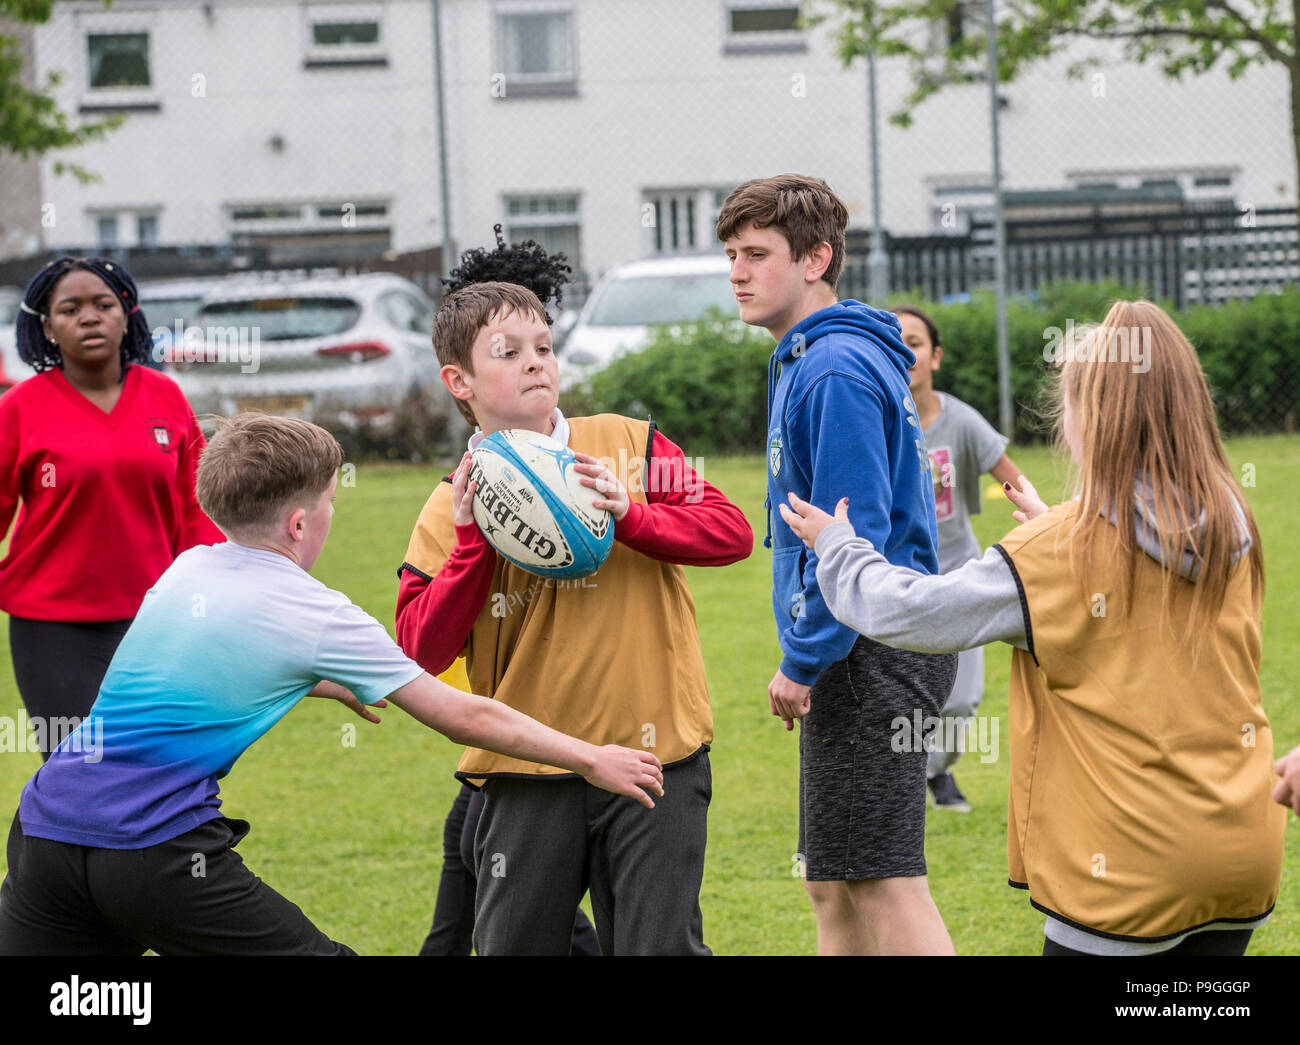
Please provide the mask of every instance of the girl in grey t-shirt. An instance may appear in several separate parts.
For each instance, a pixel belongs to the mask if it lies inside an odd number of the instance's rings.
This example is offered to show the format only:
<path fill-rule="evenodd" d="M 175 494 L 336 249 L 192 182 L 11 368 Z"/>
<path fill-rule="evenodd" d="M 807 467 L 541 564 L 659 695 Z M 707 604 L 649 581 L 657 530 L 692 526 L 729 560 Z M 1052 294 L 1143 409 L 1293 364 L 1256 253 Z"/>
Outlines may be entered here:
<path fill-rule="evenodd" d="M 913 306 L 901 305 L 893 309 L 900 322 L 903 340 L 917 358 L 910 372 L 910 389 L 924 433 L 924 443 L 930 459 L 934 488 L 940 573 L 947 573 L 982 554 L 969 517 L 981 510 L 981 478 L 986 472 L 999 481 L 1015 483 L 1021 473 L 1004 451 L 1008 442 L 969 404 L 933 388 L 933 375 L 939 369 L 943 353 L 937 328 L 928 315 Z M 970 721 L 982 700 L 984 673 L 983 647 L 960 652 L 957 677 L 942 715 Z M 954 781 L 951 769 L 965 744 L 960 742 L 953 749 L 939 748 L 929 752 L 927 771 L 929 788 L 936 807 L 965 813 L 971 808 Z M 938 736 L 950 736 L 946 728 Z M 964 737 L 964 729 L 954 735 Z"/>

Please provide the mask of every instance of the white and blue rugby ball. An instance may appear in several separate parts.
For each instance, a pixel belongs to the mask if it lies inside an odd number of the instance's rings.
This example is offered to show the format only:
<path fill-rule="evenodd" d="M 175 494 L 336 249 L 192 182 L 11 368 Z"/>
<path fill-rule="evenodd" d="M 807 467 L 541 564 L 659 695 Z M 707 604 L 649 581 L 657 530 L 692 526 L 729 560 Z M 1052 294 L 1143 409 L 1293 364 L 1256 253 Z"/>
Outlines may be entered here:
<path fill-rule="evenodd" d="M 474 519 L 490 544 L 506 559 L 525 570 L 544 577 L 579 578 L 595 573 L 609 557 L 613 541 L 613 519 L 608 510 L 595 507 L 593 502 L 604 498 L 595 490 L 581 484 L 573 451 L 548 436 L 528 430 L 506 429 L 487 436 L 472 452 L 471 480 L 477 483 L 472 506 Z"/>

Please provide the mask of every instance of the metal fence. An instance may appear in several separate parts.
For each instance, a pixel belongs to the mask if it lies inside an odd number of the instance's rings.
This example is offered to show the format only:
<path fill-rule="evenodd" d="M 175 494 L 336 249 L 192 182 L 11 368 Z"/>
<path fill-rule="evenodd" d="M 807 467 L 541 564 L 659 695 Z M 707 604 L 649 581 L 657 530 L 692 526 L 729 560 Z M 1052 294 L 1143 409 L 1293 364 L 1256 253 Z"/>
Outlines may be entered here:
<path fill-rule="evenodd" d="M 110 254 L 144 280 L 267 270 L 396 271 L 438 297 L 447 236 L 454 252 L 492 244 L 494 223 L 513 241 L 531 238 L 568 255 L 576 276 L 563 305 L 580 306 L 597 279 L 620 263 L 685 250 L 718 252 L 713 226 L 726 193 L 746 179 L 791 171 L 823 177 L 850 207 L 850 256 L 840 284 L 843 295 L 867 299 L 866 259 L 875 195 L 881 202 L 890 289 L 934 301 L 955 300 L 994 283 L 990 103 L 987 83 L 950 84 L 914 111 L 909 128 L 887 121 L 915 86 L 917 72 L 903 58 L 878 60 L 879 119 L 869 112 L 865 61 L 842 62 L 829 23 L 809 28 L 798 17 L 832 5 L 768 0 L 396 0 L 362 4 L 276 0 L 139 0 L 105 6 L 98 0 L 60 0 L 47 23 L 21 29 L 29 83 L 59 75 L 53 99 L 74 123 L 118 112 L 126 120 L 101 140 L 41 158 L 0 155 L 0 284 L 21 286 L 46 259 L 64 252 Z M 1078 82 L 1065 72 L 1091 43 L 1072 44 L 998 90 L 1008 288 L 1022 295 L 1059 279 L 1134 285 L 1180 309 L 1245 300 L 1300 280 L 1289 78 L 1277 65 L 1252 66 L 1233 79 L 1222 68 L 1176 81 L 1111 49 L 1097 72 Z M 936 18 L 917 38 L 983 31 L 983 4 L 962 3 L 958 20 Z M 57 170 L 64 161 L 99 175 L 85 183 Z M 1259 414 L 1259 428 L 1278 427 L 1286 406 Z M 878 178 L 869 161 L 873 137 L 879 140 Z"/>
<path fill-rule="evenodd" d="M 1243 215 L 1234 211 L 1101 215 L 1006 222 L 1008 286 L 1011 293 L 1027 293 L 1055 281 L 1110 282 L 1142 287 L 1154 298 L 1171 302 L 1177 307 L 1242 299 L 1300 283 L 1300 225 L 1295 207 L 1274 207 Z M 973 221 L 967 233 L 944 236 L 885 236 L 891 290 L 914 292 L 931 301 L 944 301 L 994 286 L 993 226 L 990 222 Z M 870 237 L 853 249 L 840 284 L 844 296 L 865 298 L 869 282 L 866 256 Z"/>

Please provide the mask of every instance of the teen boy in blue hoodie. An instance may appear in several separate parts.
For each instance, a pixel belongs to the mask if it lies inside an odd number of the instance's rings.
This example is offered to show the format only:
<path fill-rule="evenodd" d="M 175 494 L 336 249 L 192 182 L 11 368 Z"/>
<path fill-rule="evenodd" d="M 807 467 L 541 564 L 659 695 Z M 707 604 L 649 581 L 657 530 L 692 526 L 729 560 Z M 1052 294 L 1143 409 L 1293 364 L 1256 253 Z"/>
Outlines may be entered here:
<path fill-rule="evenodd" d="M 769 688 L 770 708 L 790 728 L 801 718 L 799 856 L 818 925 L 819 951 L 824 954 L 952 953 L 951 940 L 929 893 L 924 855 L 926 753 L 919 738 L 894 723 L 938 715 L 953 684 L 957 657 L 894 650 L 859 636 L 833 619 L 816 585 L 817 558 L 772 510 L 792 493 L 829 511 L 846 492 L 855 532 L 868 534 L 890 563 L 926 573 L 938 573 L 932 482 L 920 424 L 908 388 L 915 357 L 902 342 L 896 317 L 855 301 L 838 302 L 835 287 L 843 262 L 847 208 L 823 181 L 792 174 L 746 182 L 727 196 L 715 229 L 732 263 L 731 279 L 743 321 L 767 329 L 778 342 L 769 367 L 768 448 L 768 542 L 773 551 L 773 608 L 783 657 Z"/>

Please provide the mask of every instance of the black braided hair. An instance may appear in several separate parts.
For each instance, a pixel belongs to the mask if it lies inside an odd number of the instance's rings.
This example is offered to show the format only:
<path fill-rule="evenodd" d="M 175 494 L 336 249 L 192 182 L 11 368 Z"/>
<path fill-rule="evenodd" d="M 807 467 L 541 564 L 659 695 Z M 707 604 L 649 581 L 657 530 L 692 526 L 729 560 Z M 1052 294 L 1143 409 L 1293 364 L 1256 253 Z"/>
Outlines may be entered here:
<path fill-rule="evenodd" d="M 119 264 L 100 257 L 78 258 L 64 256 L 50 262 L 37 273 L 28 284 L 16 322 L 17 347 L 21 359 L 39 372 L 62 367 L 62 358 L 58 346 L 49 342 L 43 328 L 55 285 L 69 272 L 79 269 L 93 273 L 109 287 L 127 315 L 126 328 L 119 348 L 123 375 L 131 363 L 148 361 L 154 343 L 144 314 L 140 307 L 137 287 L 129 272 Z"/>
<path fill-rule="evenodd" d="M 564 253 L 550 254 L 533 239 L 507 246 L 504 241 L 501 224 L 495 224 L 494 229 L 497 246 L 490 252 L 483 248 L 473 248 L 462 253 L 459 266 L 451 270 L 449 279 L 442 280 L 446 293 L 450 294 L 466 286 L 489 281 L 505 282 L 521 285 L 532 291 L 545 307 L 553 296 L 556 307 L 562 303 L 562 286 L 570 280 L 571 268 Z M 545 314 L 546 323 L 550 324 L 554 321 L 549 314 Z"/>

